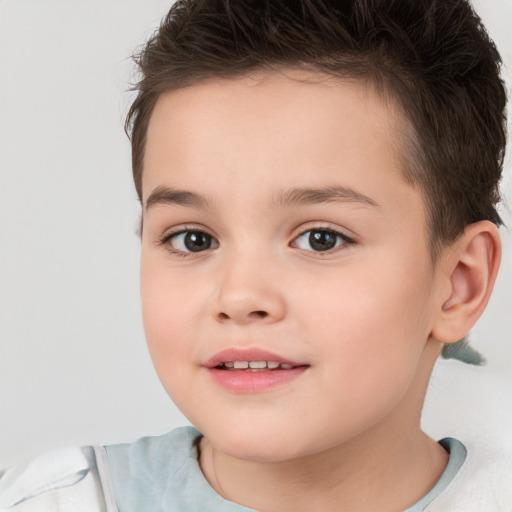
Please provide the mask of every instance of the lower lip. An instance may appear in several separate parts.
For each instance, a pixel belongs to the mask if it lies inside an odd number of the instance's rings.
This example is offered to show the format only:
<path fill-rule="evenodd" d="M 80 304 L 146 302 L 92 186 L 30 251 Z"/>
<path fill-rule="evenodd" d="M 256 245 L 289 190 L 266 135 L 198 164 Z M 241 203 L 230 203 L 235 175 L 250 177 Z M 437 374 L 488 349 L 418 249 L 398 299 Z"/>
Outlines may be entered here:
<path fill-rule="evenodd" d="M 214 381 L 222 387 L 230 391 L 241 393 L 256 393 L 263 392 L 292 381 L 300 376 L 307 370 L 308 366 L 300 366 L 290 369 L 279 369 L 267 371 L 234 371 L 222 370 L 215 368 L 209 368 L 208 371 Z"/>

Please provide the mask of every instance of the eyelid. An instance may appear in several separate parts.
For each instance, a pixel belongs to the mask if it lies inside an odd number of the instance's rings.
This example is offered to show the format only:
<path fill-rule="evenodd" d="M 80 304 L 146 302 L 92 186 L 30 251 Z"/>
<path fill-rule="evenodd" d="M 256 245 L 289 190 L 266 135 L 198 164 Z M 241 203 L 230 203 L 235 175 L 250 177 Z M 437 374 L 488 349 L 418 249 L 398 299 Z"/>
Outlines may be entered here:
<path fill-rule="evenodd" d="M 293 240 L 303 235 L 308 232 L 317 230 L 320 231 L 328 231 L 339 235 L 348 241 L 355 243 L 357 239 L 356 235 L 349 230 L 341 227 L 332 225 L 330 222 L 322 221 L 312 221 L 301 225 L 299 230 L 293 236 Z"/>
<path fill-rule="evenodd" d="M 191 232 L 199 232 L 204 233 L 208 235 L 217 241 L 217 237 L 212 233 L 210 229 L 200 224 L 182 224 L 168 228 L 163 231 L 163 235 L 158 236 L 158 241 L 168 240 L 172 237 L 182 233 Z"/>

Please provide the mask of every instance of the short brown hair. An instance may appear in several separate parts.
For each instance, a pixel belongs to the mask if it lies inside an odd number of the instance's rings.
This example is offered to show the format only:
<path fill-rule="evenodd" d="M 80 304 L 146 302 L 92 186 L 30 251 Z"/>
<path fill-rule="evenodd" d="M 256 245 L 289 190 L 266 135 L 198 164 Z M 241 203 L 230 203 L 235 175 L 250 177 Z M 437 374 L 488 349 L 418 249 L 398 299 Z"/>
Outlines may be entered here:
<path fill-rule="evenodd" d="M 163 20 L 160 27 L 135 57 L 141 76 L 136 88 L 138 94 L 129 111 L 126 122 L 127 133 L 131 134 L 133 177 L 140 198 L 147 127 L 156 101 L 163 92 L 182 88 L 213 78 L 237 78 L 259 70 L 290 68 L 307 68 L 337 77 L 361 79 L 392 96 L 412 126 L 404 175 L 409 182 L 420 187 L 425 200 L 433 256 L 443 244 L 452 242 L 463 232 L 466 225 L 482 220 L 489 220 L 500 226 L 501 220 L 496 208 L 506 142 L 505 121 L 506 92 L 500 76 L 501 59 L 480 20 L 467 0 L 178 0 Z"/>

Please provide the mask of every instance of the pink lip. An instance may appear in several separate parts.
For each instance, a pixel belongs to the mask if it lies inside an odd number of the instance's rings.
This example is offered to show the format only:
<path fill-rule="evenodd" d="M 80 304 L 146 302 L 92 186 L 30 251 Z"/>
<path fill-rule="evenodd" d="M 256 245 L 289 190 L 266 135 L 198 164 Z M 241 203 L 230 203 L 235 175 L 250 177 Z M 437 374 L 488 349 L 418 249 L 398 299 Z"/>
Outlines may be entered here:
<path fill-rule="evenodd" d="M 229 391 L 239 393 L 257 393 L 270 390 L 275 387 L 289 382 L 299 377 L 309 368 L 308 364 L 296 362 L 271 352 L 257 348 L 230 348 L 217 353 L 204 364 L 214 382 Z M 289 369 L 276 369 L 264 371 L 226 370 L 217 367 L 222 363 L 233 361 L 271 361 L 294 366 Z"/>

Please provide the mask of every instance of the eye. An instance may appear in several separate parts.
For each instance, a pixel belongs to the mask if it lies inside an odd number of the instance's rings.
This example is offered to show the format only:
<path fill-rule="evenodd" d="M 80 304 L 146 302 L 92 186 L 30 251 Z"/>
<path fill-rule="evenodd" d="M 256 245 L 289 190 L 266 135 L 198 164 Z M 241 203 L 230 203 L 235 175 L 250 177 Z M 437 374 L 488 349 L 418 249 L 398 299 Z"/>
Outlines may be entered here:
<path fill-rule="evenodd" d="M 294 241 L 294 246 L 307 251 L 324 252 L 330 251 L 338 247 L 347 243 L 352 243 L 351 239 L 340 233 L 329 229 L 313 229 L 306 231 L 297 237 Z"/>
<path fill-rule="evenodd" d="M 189 230 L 187 231 L 183 231 L 166 236 L 162 241 L 162 243 L 171 247 L 175 252 L 190 253 L 198 253 L 212 248 L 216 248 L 218 244 L 212 236 L 202 231 L 196 230 Z"/>

